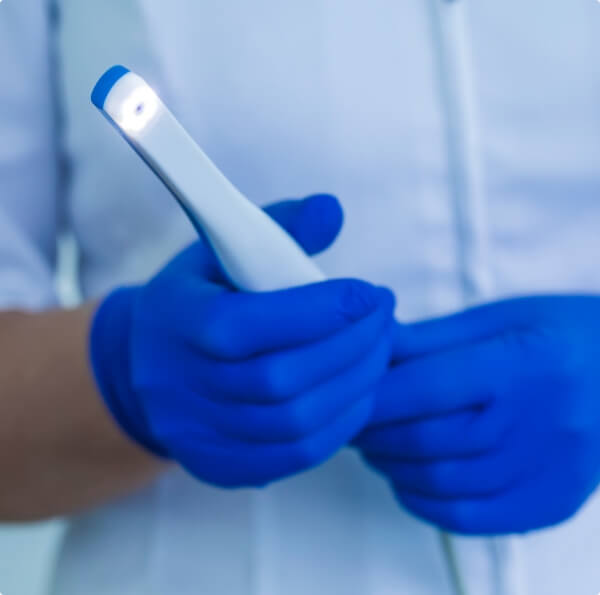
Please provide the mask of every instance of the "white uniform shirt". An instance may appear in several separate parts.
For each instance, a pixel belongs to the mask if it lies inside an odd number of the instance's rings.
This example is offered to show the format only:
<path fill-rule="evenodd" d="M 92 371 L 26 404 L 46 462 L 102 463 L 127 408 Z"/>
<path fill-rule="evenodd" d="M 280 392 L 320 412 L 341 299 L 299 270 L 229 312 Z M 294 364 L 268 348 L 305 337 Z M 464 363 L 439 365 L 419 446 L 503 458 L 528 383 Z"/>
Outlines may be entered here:
<path fill-rule="evenodd" d="M 469 301 L 510 294 L 551 290 L 600 290 L 600 62 L 600 8 L 595 1 L 445 0 L 253 0 L 106 0 L 99 2 L 60 0 L 54 13 L 43 0 L 7 0 L 0 8 L 0 190 L 0 305 L 40 309 L 54 304 L 55 238 L 63 227 L 75 235 L 80 249 L 80 281 L 84 297 L 100 296 L 118 284 L 146 279 L 194 236 L 190 226 L 161 185 L 89 104 L 89 93 L 98 76 L 110 65 L 121 62 L 149 80 L 201 145 L 243 192 L 260 203 L 322 191 L 338 194 L 346 210 L 343 236 L 319 262 L 330 275 L 358 276 L 393 288 L 397 295 L 399 317 L 413 319 L 461 307 Z M 310 593 L 452 595 L 436 530 L 404 513 L 386 484 L 349 449 L 317 469 L 257 491 L 221 491 L 174 471 L 139 493 L 74 519 L 59 558 L 53 591 L 58 595 L 210 594 L 291 595 Z M 600 502 L 593 498 L 573 521 L 523 538 L 493 540 L 456 538 L 455 547 L 469 595 L 594 593 L 600 589 Z"/>

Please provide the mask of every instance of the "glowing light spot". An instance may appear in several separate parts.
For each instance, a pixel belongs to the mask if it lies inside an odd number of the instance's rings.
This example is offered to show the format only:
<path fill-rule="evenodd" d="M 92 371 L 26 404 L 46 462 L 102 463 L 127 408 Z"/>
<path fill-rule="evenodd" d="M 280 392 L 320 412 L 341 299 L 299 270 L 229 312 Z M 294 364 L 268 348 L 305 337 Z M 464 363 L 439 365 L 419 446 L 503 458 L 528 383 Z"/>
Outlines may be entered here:
<path fill-rule="evenodd" d="M 118 119 L 118 123 L 126 132 L 138 132 L 144 129 L 156 114 L 159 104 L 159 99 L 153 90 L 147 86 L 142 86 L 133 90 L 123 102 Z"/>

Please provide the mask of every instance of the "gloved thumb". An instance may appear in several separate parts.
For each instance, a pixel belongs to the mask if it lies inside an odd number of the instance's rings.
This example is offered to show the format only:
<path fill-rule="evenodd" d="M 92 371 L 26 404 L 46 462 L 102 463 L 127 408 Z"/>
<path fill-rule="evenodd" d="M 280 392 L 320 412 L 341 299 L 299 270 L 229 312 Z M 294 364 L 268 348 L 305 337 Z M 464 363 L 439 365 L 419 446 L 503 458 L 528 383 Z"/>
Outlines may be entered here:
<path fill-rule="evenodd" d="M 310 256 L 324 250 L 333 243 L 343 224 L 343 212 L 339 201 L 331 195 L 320 194 L 297 200 L 287 200 L 274 203 L 265 207 L 264 211 L 289 233 Z M 210 244 L 203 239 L 195 242 L 180 254 L 172 264 L 172 270 L 179 269 L 186 269 L 217 283 L 229 283 Z"/>
<path fill-rule="evenodd" d="M 297 200 L 289 200 L 278 202 L 268 206 L 264 210 L 292 236 L 308 254 L 315 254 L 324 250 L 332 244 L 341 229 L 343 222 L 343 212 L 340 203 L 333 195 L 320 194 Z"/>

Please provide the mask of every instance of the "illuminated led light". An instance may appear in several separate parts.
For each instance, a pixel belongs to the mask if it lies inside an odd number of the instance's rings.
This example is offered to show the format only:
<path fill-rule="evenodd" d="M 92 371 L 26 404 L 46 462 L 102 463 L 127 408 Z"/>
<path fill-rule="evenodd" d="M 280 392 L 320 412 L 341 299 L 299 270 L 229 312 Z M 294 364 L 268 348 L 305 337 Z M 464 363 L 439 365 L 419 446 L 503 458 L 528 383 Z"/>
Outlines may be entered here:
<path fill-rule="evenodd" d="M 120 112 L 117 119 L 119 126 L 128 132 L 139 132 L 146 127 L 157 113 L 159 105 L 159 98 L 149 86 L 145 85 L 135 88 L 124 101 L 119 111 Z"/>

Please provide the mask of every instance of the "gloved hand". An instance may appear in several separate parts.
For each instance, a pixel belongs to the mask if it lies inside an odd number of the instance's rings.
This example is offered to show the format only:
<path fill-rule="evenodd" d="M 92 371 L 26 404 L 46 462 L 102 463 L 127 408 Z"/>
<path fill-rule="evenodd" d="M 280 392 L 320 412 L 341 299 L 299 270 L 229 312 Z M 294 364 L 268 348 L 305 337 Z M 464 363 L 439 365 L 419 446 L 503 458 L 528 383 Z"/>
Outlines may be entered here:
<path fill-rule="evenodd" d="M 370 464 L 389 478 L 401 503 L 413 513 L 442 527 L 465 534 L 499 534 L 525 531 L 559 523 L 574 514 L 599 483 L 600 469 L 600 297 L 527 297 L 491 304 L 445 318 L 412 325 L 398 325 L 395 332 L 395 364 L 381 385 L 370 427 L 355 440 Z"/>
<path fill-rule="evenodd" d="M 349 442 L 362 428 L 372 413 L 374 387 L 389 366 L 393 321 L 393 296 L 389 291 L 358 280 L 335 280 L 277 292 L 245 293 L 234 291 L 227 283 L 211 251 L 199 241 L 181 253 L 146 285 L 117 289 L 101 303 L 94 318 L 90 341 L 90 355 L 100 392 L 116 420 L 129 436 L 155 453 L 176 460 L 198 478 L 220 486 L 258 486 L 319 464 Z M 321 195 L 301 201 L 288 201 L 271 207 L 268 212 L 291 232 L 307 251 L 315 253 L 331 243 L 341 227 L 341 210 L 335 198 Z"/>

